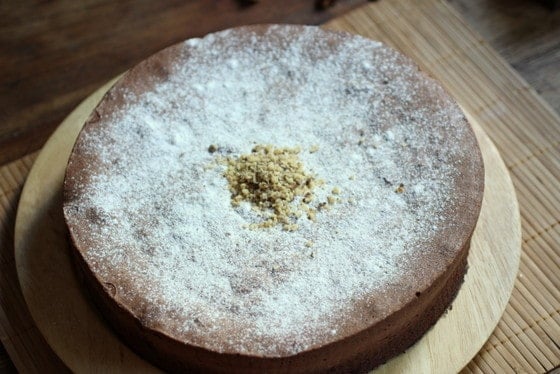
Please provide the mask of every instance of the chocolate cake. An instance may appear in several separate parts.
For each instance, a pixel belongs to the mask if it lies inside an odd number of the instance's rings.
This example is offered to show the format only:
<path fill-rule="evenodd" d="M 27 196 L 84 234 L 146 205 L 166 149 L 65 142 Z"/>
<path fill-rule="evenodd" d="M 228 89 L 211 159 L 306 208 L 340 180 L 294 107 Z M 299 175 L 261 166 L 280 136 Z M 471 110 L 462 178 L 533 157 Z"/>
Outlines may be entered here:
<path fill-rule="evenodd" d="M 462 111 L 444 89 L 408 59 L 381 43 L 350 34 L 306 26 L 266 25 L 235 28 L 184 42 L 157 53 L 127 72 L 108 92 L 87 120 L 71 154 L 65 177 L 63 207 L 75 262 L 95 305 L 121 338 L 142 357 L 168 371 L 261 372 L 344 372 L 369 370 L 409 348 L 441 317 L 460 288 L 466 269 L 469 243 L 478 218 L 483 192 L 483 164 L 476 140 Z"/>

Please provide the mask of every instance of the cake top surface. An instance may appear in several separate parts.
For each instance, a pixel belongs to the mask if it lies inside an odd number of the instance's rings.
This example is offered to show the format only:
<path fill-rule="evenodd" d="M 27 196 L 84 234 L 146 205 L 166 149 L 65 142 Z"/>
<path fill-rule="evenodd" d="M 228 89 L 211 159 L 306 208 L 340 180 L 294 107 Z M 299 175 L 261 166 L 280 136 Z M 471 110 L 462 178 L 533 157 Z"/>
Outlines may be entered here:
<path fill-rule="evenodd" d="M 467 241 L 476 221 L 482 192 L 481 161 L 475 138 L 460 109 L 441 87 L 406 58 L 382 44 L 361 37 L 304 26 L 259 26 L 227 30 L 182 43 L 159 53 L 130 71 L 106 96 L 86 124 L 76 144 L 66 173 L 64 213 L 74 242 L 89 267 L 118 302 L 138 317 L 146 326 L 183 341 L 218 351 L 275 357 L 294 354 L 340 339 L 386 316 L 426 287 L 440 274 Z M 259 208 L 255 200 L 236 198 L 244 189 L 231 188 L 246 160 L 266 149 L 286 153 L 298 174 L 317 183 L 283 202 L 288 211 L 279 224 L 264 224 L 275 212 L 271 205 Z M 258 157 L 251 172 L 261 173 L 281 161 Z"/>

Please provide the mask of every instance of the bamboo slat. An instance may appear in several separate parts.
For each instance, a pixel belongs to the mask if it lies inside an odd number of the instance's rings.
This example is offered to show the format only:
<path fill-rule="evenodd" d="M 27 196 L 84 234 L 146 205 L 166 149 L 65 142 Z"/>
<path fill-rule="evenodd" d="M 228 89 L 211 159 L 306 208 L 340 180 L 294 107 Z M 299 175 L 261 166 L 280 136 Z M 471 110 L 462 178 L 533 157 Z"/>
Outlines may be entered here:
<path fill-rule="evenodd" d="M 463 371 L 466 373 L 515 372 L 543 372 L 552 370 L 560 364 L 560 118 L 512 68 L 478 35 L 474 32 L 446 2 L 439 0 L 381 0 L 362 7 L 329 23 L 326 27 L 345 30 L 383 41 L 410 56 L 425 70 L 441 81 L 462 107 L 476 119 L 497 146 L 510 172 L 517 191 L 522 218 L 523 244 L 520 269 L 513 294 L 504 314 L 493 334 L 479 353 Z M 12 246 L 13 224 L 17 199 L 24 179 L 35 157 L 31 155 L 0 168 L 0 245 L 2 284 L 0 318 L 2 340 L 20 371 L 37 371 L 38 367 L 53 367 L 53 356 L 43 353 L 47 348 L 33 328 L 20 295 L 13 266 L 13 255 L 8 248 Z"/>
<path fill-rule="evenodd" d="M 64 373 L 66 369 L 47 344 L 35 326 L 28 311 L 20 289 L 15 266 L 13 248 L 13 231 L 18 199 L 25 179 L 37 155 L 35 152 L 0 168 L 0 307 L 0 338 L 14 365 L 20 372 L 33 373 L 46 372 L 50 371 Z M 10 370 L 8 364 L 6 370 Z"/>

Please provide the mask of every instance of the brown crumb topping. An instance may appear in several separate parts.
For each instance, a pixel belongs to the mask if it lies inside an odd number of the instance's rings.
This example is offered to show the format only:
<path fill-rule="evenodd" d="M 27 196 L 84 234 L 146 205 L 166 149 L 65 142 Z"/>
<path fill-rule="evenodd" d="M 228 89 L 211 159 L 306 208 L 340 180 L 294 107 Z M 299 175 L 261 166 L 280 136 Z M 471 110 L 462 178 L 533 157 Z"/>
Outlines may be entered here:
<path fill-rule="evenodd" d="M 265 218 L 262 222 L 255 224 L 250 224 L 248 228 L 265 228 L 280 225 L 287 231 L 296 231 L 299 226 L 295 223 L 299 217 L 306 216 L 310 221 L 315 221 L 317 212 L 326 204 L 321 202 L 312 205 L 315 201 L 314 188 L 323 185 L 324 181 L 307 172 L 299 158 L 300 148 L 276 147 L 269 145 L 256 145 L 250 154 L 229 157 L 225 158 L 226 170 L 224 175 L 228 182 L 233 206 L 239 206 L 242 201 L 250 202 L 255 210 Z M 342 191 L 336 186 L 331 192 L 338 194 Z M 335 201 L 333 196 L 329 196 L 328 203 L 332 205 Z"/>

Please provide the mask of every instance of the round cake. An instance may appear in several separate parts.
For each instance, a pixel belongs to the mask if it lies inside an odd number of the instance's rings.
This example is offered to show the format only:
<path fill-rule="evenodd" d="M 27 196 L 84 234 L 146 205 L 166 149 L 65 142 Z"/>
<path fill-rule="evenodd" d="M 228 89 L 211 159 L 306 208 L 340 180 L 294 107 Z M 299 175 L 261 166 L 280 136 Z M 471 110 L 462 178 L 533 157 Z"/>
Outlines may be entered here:
<path fill-rule="evenodd" d="M 307 26 L 261 25 L 231 29 L 184 42 L 159 52 L 130 70 L 110 89 L 88 119 L 69 158 L 64 185 L 64 214 L 72 244 L 72 256 L 95 305 L 124 341 L 141 356 L 168 371 L 253 372 L 341 372 L 369 370 L 407 349 L 436 322 L 453 300 L 464 278 L 470 241 L 481 207 L 484 177 L 482 159 L 474 134 L 460 108 L 443 88 L 407 58 L 383 44 L 354 35 Z"/>

